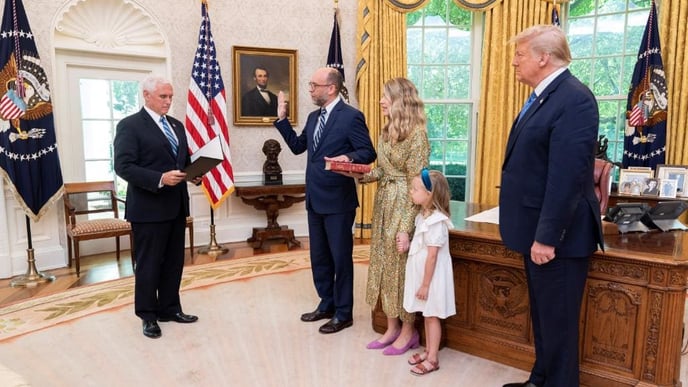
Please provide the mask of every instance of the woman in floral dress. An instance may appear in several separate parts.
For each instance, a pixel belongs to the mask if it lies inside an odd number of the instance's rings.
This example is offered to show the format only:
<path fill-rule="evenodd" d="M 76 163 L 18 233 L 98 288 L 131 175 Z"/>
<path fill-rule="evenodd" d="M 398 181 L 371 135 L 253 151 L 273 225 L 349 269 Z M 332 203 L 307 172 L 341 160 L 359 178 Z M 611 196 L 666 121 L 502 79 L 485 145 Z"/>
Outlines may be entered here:
<path fill-rule="evenodd" d="M 394 78 L 385 83 L 380 103 L 383 113 L 388 119 L 382 130 L 378 148 L 378 165 L 359 180 L 363 183 L 377 181 L 378 185 L 374 204 L 370 260 L 367 279 L 366 302 L 374 309 L 379 302 L 387 318 L 387 328 L 384 334 L 367 345 L 367 349 L 384 349 L 384 355 L 400 355 L 419 345 L 419 334 L 414 328 L 414 315 L 405 311 L 403 307 L 405 268 L 410 237 L 414 230 L 414 221 L 419 209 L 412 203 L 409 193 L 410 182 L 428 162 L 430 150 L 426 127 L 426 117 L 423 104 L 413 83 L 405 78 Z"/>

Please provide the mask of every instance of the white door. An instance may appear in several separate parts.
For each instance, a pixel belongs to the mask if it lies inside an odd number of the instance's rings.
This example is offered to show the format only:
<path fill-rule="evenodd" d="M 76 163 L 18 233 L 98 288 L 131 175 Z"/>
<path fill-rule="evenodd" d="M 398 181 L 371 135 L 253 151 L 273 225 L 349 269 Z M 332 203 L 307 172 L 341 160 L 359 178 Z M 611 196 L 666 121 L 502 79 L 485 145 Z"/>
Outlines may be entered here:
<path fill-rule="evenodd" d="M 111 180 L 115 180 L 119 194 L 124 198 L 126 191 L 126 183 L 117 177 L 114 171 L 113 154 L 113 142 L 117 123 L 123 118 L 139 110 L 143 104 L 138 82 L 150 73 L 164 74 L 164 62 L 155 59 L 150 62 L 112 58 L 102 61 L 103 58 L 88 55 L 80 57 L 65 55 L 58 59 L 60 78 L 65 84 L 58 96 L 64 98 L 68 104 L 60 103 L 61 111 L 65 113 L 57 132 L 64 182 Z M 114 238 L 81 242 L 80 247 L 82 256 L 116 250 Z M 129 241 L 125 237 L 121 241 L 121 248 L 128 249 Z"/>

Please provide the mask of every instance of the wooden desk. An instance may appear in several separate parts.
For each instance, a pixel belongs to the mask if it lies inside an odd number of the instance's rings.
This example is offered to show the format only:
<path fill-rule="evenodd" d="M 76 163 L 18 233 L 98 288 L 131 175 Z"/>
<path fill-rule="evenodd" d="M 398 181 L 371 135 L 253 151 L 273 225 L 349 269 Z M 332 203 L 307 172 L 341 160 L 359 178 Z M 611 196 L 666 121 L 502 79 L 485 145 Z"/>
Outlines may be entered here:
<path fill-rule="evenodd" d="M 285 225 L 280 226 L 277 221 L 280 209 L 288 208 L 294 204 L 305 200 L 305 184 L 301 183 L 292 183 L 294 184 L 274 185 L 250 184 L 246 185 L 238 184 L 235 187 L 236 194 L 245 203 L 251 205 L 258 210 L 264 210 L 267 218 L 267 223 L 266 227 L 253 227 L 252 236 L 246 240 L 254 248 L 261 248 L 264 241 L 272 239 L 284 239 L 289 248 L 301 245 L 294 235 L 294 231 L 290 229 Z"/>
<path fill-rule="evenodd" d="M 592 258 L 581 311 L 580 330 L 581 386 L 680 386 L 680 357 L 688 271 L 688 232 L 650 232 L 605 235 L 605 252 L 596 252 Z M 450 231 L 450 250 L 453 262 L 457 314 L 443 321 L 447 347 L 530 371 L 534 359 L 533 340 L 526 281 L 522 256 L 505 248 L 501 241 L 497 225 L 464 221 L 464 217 L 489 208 L 452 202 L 452 219 L 457 229 Z M 373 315 L 373 328 L 383 333 L 386 321 L 381 311 L 376 310 Z"/>

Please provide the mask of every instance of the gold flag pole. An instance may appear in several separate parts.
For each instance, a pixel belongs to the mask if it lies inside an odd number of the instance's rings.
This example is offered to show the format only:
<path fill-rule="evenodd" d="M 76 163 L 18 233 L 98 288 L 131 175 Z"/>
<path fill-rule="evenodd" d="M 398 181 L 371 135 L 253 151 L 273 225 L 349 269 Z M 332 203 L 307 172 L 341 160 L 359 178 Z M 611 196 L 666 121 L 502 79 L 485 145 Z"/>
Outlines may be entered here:
<path fill-rule="evenodd" d="M 210 243 L 206 246 L 198 250 L 198 254 L 220 255 L 228 252 L 228 248 L 218 244 L 216 238 L 215 226 L 214 219 L 214 211 L 211 206 L 210 213 L 211 217 L 210 228 Z"/>
<path fill-rule="evenodd" d="M 32 247 L 32 241 L 29 217 L 25 215 L 26 222 L 28 246 L 27 251 L 27 256 L 28 266 L 26 274 L 18 276 L 10 281 L 10 287 L 34 287 L 41 283 L 50 282 L 55 280 L 55 276 L 39 272 L 36 267 L 35 262 L 34 251 Z"/>

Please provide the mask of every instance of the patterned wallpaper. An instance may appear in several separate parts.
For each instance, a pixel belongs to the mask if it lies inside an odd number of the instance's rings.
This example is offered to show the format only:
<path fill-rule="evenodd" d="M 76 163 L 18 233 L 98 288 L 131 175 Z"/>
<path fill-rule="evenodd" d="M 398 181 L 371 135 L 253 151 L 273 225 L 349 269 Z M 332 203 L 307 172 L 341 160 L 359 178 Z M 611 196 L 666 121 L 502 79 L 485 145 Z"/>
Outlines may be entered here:
<path fill-rule="evenodd" d="M 233 97 L 232 92 L 233 80 L 232 45 L 242 46 L 293 49 L 297 50 L 297 63 L 298 115 L 301 125 L 314 106 L 305 86 L 315 68 L 325 65 L 333 21 L 334 1 L 312 0 L 287 1 L 281 0 L 254 0 L 250 2 L 234 0 L 209 0 L 209 10 L 213 34 L 220 63 L 228 101 L 228 113 L 232 115 Z M 161 32 L 169 44 L 168 62 L 175 88 L 175 100 L 171 114 L 183 121 L 186 94 L 200 21 L 200 1 L 196 0 L 105 0 L 111 2 L 132 5 L 146 13 L 162 28 Z M 279 161 L 285 173 L 304 170 L 305 164 L 304 157 L 291 155 L 273 126 L 256 127 L 233 126 L 231 116 L 229 120 L 233 167 L 238 175 L 260 173 L 265 156 L 261 151 L 263 142 L 270 138 L 278 139 L 284 146 Z M 103 0 L 73 0 L 60 2 L 53 0 L 24 0 L 24 5 L 37 41 L 38 49 L 53 86 L 54 72 L 53 27 L 66 11 L 83 6 L 82 2 L 97 1 L 103 4 Z M 340 10 L 340 28 L 348 89 L 353 90 L 354 73 L 357 0 L 340 0 L 338 5 Z M 57 115 L 67 104 L 62 101 L 53 100 Z"/>

